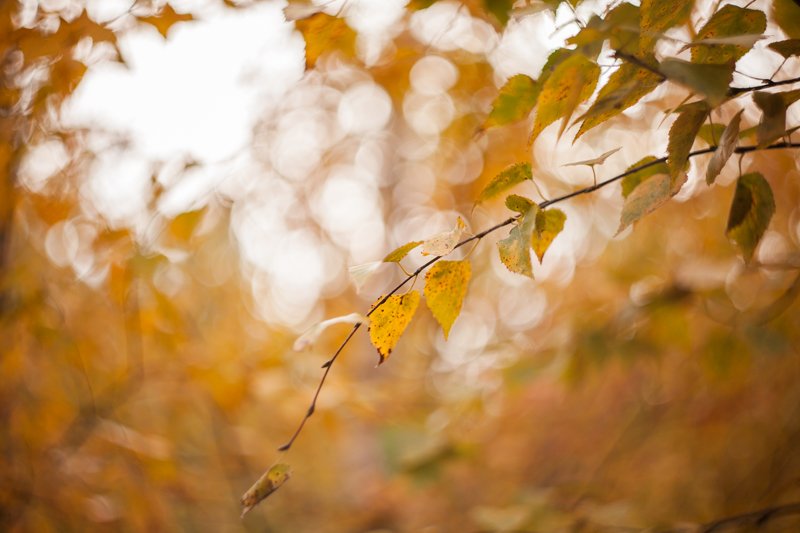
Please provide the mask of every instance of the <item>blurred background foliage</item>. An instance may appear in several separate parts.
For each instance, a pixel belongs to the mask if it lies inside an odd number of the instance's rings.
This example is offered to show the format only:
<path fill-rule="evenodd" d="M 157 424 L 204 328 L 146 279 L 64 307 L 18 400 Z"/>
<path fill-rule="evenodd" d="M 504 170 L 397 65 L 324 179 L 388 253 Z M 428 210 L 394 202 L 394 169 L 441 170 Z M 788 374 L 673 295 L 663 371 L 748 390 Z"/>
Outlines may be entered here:
<path fill-rule="evenodd" d="M 796 151 L 748 154 L 741 166 L 765 174 L 775 193 L 777 210 L 753 263 L 746 266 L 724 234 L 736 164 L 726 167 L 713 190 L 690 186 L 671 202 L 616 238 L 620 190 L 611 186 L 563 205 L 569 221 L 531 280 L 507 272 L 496 256 L 492 235 L 471 254 L 473 277 L 465 305 L 446 342 L 428 311 L 419 312 L 389 361 L 379 368 L 366 336 L 358 334 L 334 369 L 303 435 L 284 457 L 277 452 L 303 417 L 324 363 L 347 331 L 332 327 L 310 351 L 292 352 L 295 336 L 322 318 L 363 311 L 402 275 L 389 264 L 358 294 L 347 279 L 347 266 L 377 260 L 398 245 L 447 229 L 460 213 L 475 233 L 507 217 L 499 204 L 472 206 L 482 187 L 507 164 L 532 158 L 539 188 L 551 197 L 592 183 L 589 168 L 561 166 L 623 146 L 597 173 L 608 178 L 649 153 L 663 154 L 666 136 L 659 123 L 688 93 L 666 84 L 628 112 L 571 144 L 548 128 L 531 150 L 526 123 L 481 131 L 489 107 L 504 79 L 521 71 L 536 76 L 549 52 L 606 3 L 512 2 L 351 2 L 344 6 L 346 24 L 303 75 L 302 40 L 290 20 L 280 22 L 291 48 L 288 90 L 259 102 L 251 142 L 232 158 L 212 165 L 190 152 L 141 162 L 138 186 L 128 187 L 102 157 L 135 149 L 132 138 L 100 122 L 76 127 L 65 111 L 97 64 L 126 61 L 118 41 L 137 31 L 156 31 L 164 40 L 222 9 L 246 12 L 256 6 L 234 2 L 137 2 L 111 18 L 93 18 L 91 1 L 4 0 L 0 5 L 0 173 L 0 529 L 11 531 L 625 531 L 651 527 L 686 529 L 724 517 L 800 500 L 800 315 L 795 299 L 800 286 L 800 175 Z M 240 495 L 277 459 L 292 464 L 293 479 L 241 521 Z M 763 47 L 739 67 L 769 74 L 781 61 Z M 763 530 L 796 531 L 796 516 L 766 520 Z M 690 26 L 708 17 L 714 3 L 697 1 Z M 210 185 L 180 188 L 209 169 Z M 796 56 L 782 66 L 787 76 L 800 73 Z M 750 3 L 774 17 L 770 1 Z M 343 6 L 330 2 L 322 7 L 332 16 Z M 694 158 L 689 177 L 706 168 Z M 214 128 L 198 115 L 196 128 Z M 267 2 L 281 17 L 284 4 Z M 781 34 L 770 17 L 767 33 Z M 743 117 L 757 120 L 751 104 Z"/>

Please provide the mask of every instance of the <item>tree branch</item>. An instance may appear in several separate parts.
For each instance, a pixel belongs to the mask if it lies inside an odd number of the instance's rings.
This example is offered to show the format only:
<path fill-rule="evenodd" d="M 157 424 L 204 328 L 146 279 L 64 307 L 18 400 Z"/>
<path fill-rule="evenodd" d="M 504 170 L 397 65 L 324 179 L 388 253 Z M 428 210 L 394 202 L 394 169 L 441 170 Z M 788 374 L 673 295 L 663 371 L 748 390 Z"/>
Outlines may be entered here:
<path fill-rule="evenodd" d="M 280 447 L 277 451 L 285 451 L 289 450 L 301 432 L 306 422 L 313 414 L 321 391 L 333 364 L 363 323 L 359 322 L 355 325 L 331 358 L 322 365 L 324 372 L 316 389 L 310 405 L 305 415 L 289 441 Z M 539 203 L 538 207 L 542 209 L 580 195 L 588 194 L 615 182 L 627 176 L 656 165 L 666 162 L 667 157 L 665 156 L 650 162 L 637 166 L 611 178 L 561 196 Z M 387 294 L 382 297 L 365 315 L 367 318 L 410 281 L 415 278 L 426 269 L 445 256 L 435 256 L 426 262 L 406 277 Z M 459 242 L 453 249 L 459 248 L 469 243 L 480 239 L 497 230 L 512 224 L 516 221 L 518 217 L 511 217 Z M 800 143 L 781 142 L 761 148 L 754 146 L 741 146 L 736 148 L 734 152 L 742 154 L 759 150 L 767 150 L 800 148 Z M 688 154 L 689 158 L 714 152 L 718 146 L 714 146 L 707 148 L 693 151 Z"/>

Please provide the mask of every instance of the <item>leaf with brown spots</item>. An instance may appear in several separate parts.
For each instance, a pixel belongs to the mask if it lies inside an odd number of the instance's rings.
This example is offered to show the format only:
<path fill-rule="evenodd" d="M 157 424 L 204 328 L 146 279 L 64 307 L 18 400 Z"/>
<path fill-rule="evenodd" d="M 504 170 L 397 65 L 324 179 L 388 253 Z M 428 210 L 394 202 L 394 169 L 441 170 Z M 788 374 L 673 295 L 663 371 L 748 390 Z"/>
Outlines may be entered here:
<path fill-rule="evenodd" d="M 459 261 L 441 261 L 433 265 L 426 275 L 424 291 L 427 305 L 437 321 L 442 327 L 445 339 L 447 339 L 449 332 L 461 309 L 471 275 L 471 265 L 466 259 Z"/>
<path fill-rule="evenodd" d="M 263 474 L 245 493 L 242 497 L 241 502 L 243 509 L 241 516 L 243 517 L 256 505 L 270 495 L 286 482 L 291 476 L 291 467 L 287 464 L 283 463 L 279 463 L 274 465 Z"/>
<path fill-rule="evenodd" d="M 725 64 L 734 63 L 751 49 L 757 38 L 766 30 L 766 16 L 762 11 L 743 8 L 733 5 L 727 4 L 714 14 L 698 33 L 691 54 L 692 62 L 700 64 Z M 736 42 L 735 38 L 744 38 Z"/>
<path fill-rule="evenodd" d="M 379 355 L 379 364 L 383 363 L 389 356 L 413 317 L 419 304 L 420 296 L 417 291 L 411 291 L 403 295 L 390 295 L 382 305 L 374 307 L 383 300 L 384 296 L 379 297 L 376 301 L 369 316 L 370 320 L 369 331 L 370 341 L 377 350 Z"/>

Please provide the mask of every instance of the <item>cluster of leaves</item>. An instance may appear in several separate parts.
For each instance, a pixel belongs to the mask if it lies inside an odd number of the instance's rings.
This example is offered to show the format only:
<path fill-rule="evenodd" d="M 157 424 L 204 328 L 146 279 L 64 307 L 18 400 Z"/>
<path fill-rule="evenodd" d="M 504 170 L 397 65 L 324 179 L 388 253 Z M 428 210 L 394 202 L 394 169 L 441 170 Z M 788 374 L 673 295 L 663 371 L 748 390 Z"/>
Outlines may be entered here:
<path fill-rule="evenodd" d="M 620 180 L 624 201 L 617 234 L 665 204 L 687 184 L 689 160 L 696 155 L 712 154 L 705 171 L 707 185 L 712 186 L 731 156 L 759 150 L 800 147 L 790 140 L 795 128 L 786 124 L 786 110 L 800 98 L 800 90 L 774 89 L 800 81 L 796 78 L 782 80 L 760 79 L 758 85 L 742 87 L 733 84 L 738 62 L 759 42 L 766 39 L 767 15 L 763 10 L 722 3 L 697 30 L 691 22 L 695 1 L 663 2 L 645 0 L 639 5 L 620 1 L 602 15 L 595 15 L 566 41 L 566 46 L 551 53 L 537 80 L 525 74 L 514 75 L 501 87 L 482 125 L 481 130 L 511 125 L 533 116 L 527 143 L 532 146 L 547 127 L 559 121 L 558 137 L 577 125 L 573 144 L 589 131 L 616 118 L 664 84 L 676 84 L 689 92 L 683 102 L 669 112 L 673 115 L 665 156 L 648 155 L 632 165 L 623 173 L 567 195 L 538 202 L 517 194 L 505 195 L 505 204 L 513 216 L 488 230 L 459 243 L 459 228 L 426 241 L 412 241 L 389 253 L 383 262 L 398 262 L 418 246 L 435 257 L 410 274 L 394 290 L 378 299 L 365 316 L 353 315 L 354 328 L 344 345 L 363 322 L 369 321 L 370 338 L 383 363 L 407 327 L 418 307 L 420 295 L 412 290 L 402 295 L 395 293 L 427 268 L 424 291 L 426 302 L 447 337 L 464 301 L 471 272 L 469 261 L 439 260 L 457 247 L 511 224 L 510 234 L 497 243 L 500 261 L 512 272 L 533 278 L 532 250 L 540 262 L 566 224 L 565 212 L 549 206 Z M 776 210 L 770 182 L 758 171 L 738 176 L 725 235 L 737 245 L 746 262 L 751 260 Z M 306 68 L 313 68 L 322 55 L 336 50 L 352 60 L 355 56 L 355 34 L 341 17 L 312 8 L 298 16 L 297 27 L 306 39 Z M 767 42 L 768 49 L 787 60 L 800 54 L 800 5 L 790 0 L 772 0 L 771 18 L 789 38 Z M 513 18 L 541 9 L 558 9 L 562 2 L 576 8 L 580 1 L 534 2 L 515 7 L 513 2 L 466 2 L 471 13 L 502 27 Z M 531 163 L 522 161 L 509 166 L 490 180 L 475 200 L 477 204 L 497 198 L 523 182 L 535 182 Z M 762 115 L 759 123 L 742 129 L 743 95 L 750 94 Z M 594 173 L 616 149 L 592 159 L 572 164 L 589 166 Z M 598 88 L 604 58 L 615 62 L 604 84 Z M 686 29 L 692 38 L 678 50 L 673 36 Z M 354 267 L 359 282 L 378 264 Z M 409 3 L 409 11 L 429 8 L 435 1 Z M 692 151 L 698 137 L 711 147 Z M 673 49 L 675 56 L 663 56 L 658 50 Z M 433 248 L 432 241 L 447 241 L 447 246 Z M 753 139 L 753 144 L 739 145 L 742 139 Z M 714 123 L 714 115 L 728 125 Z M 334 359 L 326 362 L 326 375 Z M 583 105 L 584 112 L 572 118 Z"/>

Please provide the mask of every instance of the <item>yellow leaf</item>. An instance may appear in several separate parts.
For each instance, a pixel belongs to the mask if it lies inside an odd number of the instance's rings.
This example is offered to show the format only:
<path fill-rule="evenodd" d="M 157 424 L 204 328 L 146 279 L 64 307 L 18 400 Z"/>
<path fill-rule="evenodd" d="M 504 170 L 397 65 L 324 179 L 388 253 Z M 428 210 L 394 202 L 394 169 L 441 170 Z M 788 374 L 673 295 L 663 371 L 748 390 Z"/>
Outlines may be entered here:
<path fill-rule="evenodd" d="M 382 262 L 399 262 L 406 257 L 408 253 L 423 243 L 423 241 L 412 241 L 397 248 L 385 256 Z"/>
<path fill-rule="evenodd" d="M 419 303 L 420 297 L 418 291 L 411 291 L 403 295 L 390 295 L 382 305 L 375 307 L 385 296 L 381 296 L 373 305 L 373 309 L 369 314 L 370 320 L 369 331 L 370 341 L 377 350 L 380 358 L 379 364 L 383 363 L 390 354 L 413 317 Z"/>
<path fill-rule="evenodd" d="M 683 170 L 687 162 L 692 146 L 701 126 L 710 112 L 703 102 L 686 105 L 683 110 L 670 128 L 669 135 L 667 164 L 672 178 L 678 176 Z"/>
<path fill-rule="evenodd" d="M 542 85 L 523 73 L 512 77 L 503 85 L 493 103 L 491 111 L 484 124 L 486 128 L 512 123 L 527 117 L 535 105 Z"/>
<path fill-rule="evenodd" d="M 471 264 L 466 260 L 460 261 L 441 261 L 433 265 L 426 275 L 426 280 L 424 290 L 427 305 L 437 321 L 442 327 L 446 340 L 452 325 L 460 313 L 463 301 L 471 275 Z"/>
<path fill-rule="evenodd" d="M 157 15 L 145 17 L 138 17 L 138 21 L 154 26 L 164 39 L 167 39 L 168 34 L 174 24 L 181 22 L 191 21 L 195 19 L 190 13 L 184 14 L 180 14 L 175 11 L 170 4 L 166 4 L 162 10 Z"/>
<path fill-rule="evenodd" d="M 558 209 L 548 209 L 546 210 L 540 210 L 536 213 L 534 230 L 531 236 L 531 245 L 541 263 L 544 255 L 554 239 L 563 229 L 566 218 L 565 213 Z"/>
<path fill-rule="evenodd" d="M 520 218 L 516 226 L 512 228 L 508 237 L 497 242 L 500 260 L 506 267 L 509 271 L 529 277 L 533 279 L 533 274 L 530 255 L 532 236 L 536 220 L 536 215 L 539 211 L 538 205 L 532 203 L 529 208 Z"/>
<path fill-rule="evenodd" d="M 324 53 L 336 50 L 342 52 L 345 56 L 352 57 L 355 52 L 356 33 L 346 24 L 343 19 L 323 13 L 316 13 L 304 19 L 295 21 L 296 26 L 303 36 L 306 43 L 306 70 L 313 68 L 320 56 Z"/>
<path fill-rule="evenodd" d="M 532 168 L 530 163 L 521 163 L 513 164 L 507 167 L 492 179 L 484 188 L 481 192 L 476 203 L 477 204 L 494 197 L 514 186 L 527 180 L 532 180 Z"/>
<path fill-rule="evenodd" d="M 691 56 L 693 63 L 704 64 L 726 64 L 735 62 L 751 49 L 753 45 L 766 28 L 766 16 L 762 11 L 743 8 L 728 4 L 714 14 L 698 33 L 697 38 L 693 44 Z"/>
<path fill-rule="evenodd" d="M 245 493 L 240 500 L 243 507 L 242 518 L 256 505 L 261 501 L 270 495 L 287 481 L 291 475 L 291 467 L 284 463 L 277 463 L 264 473 Z"/>

